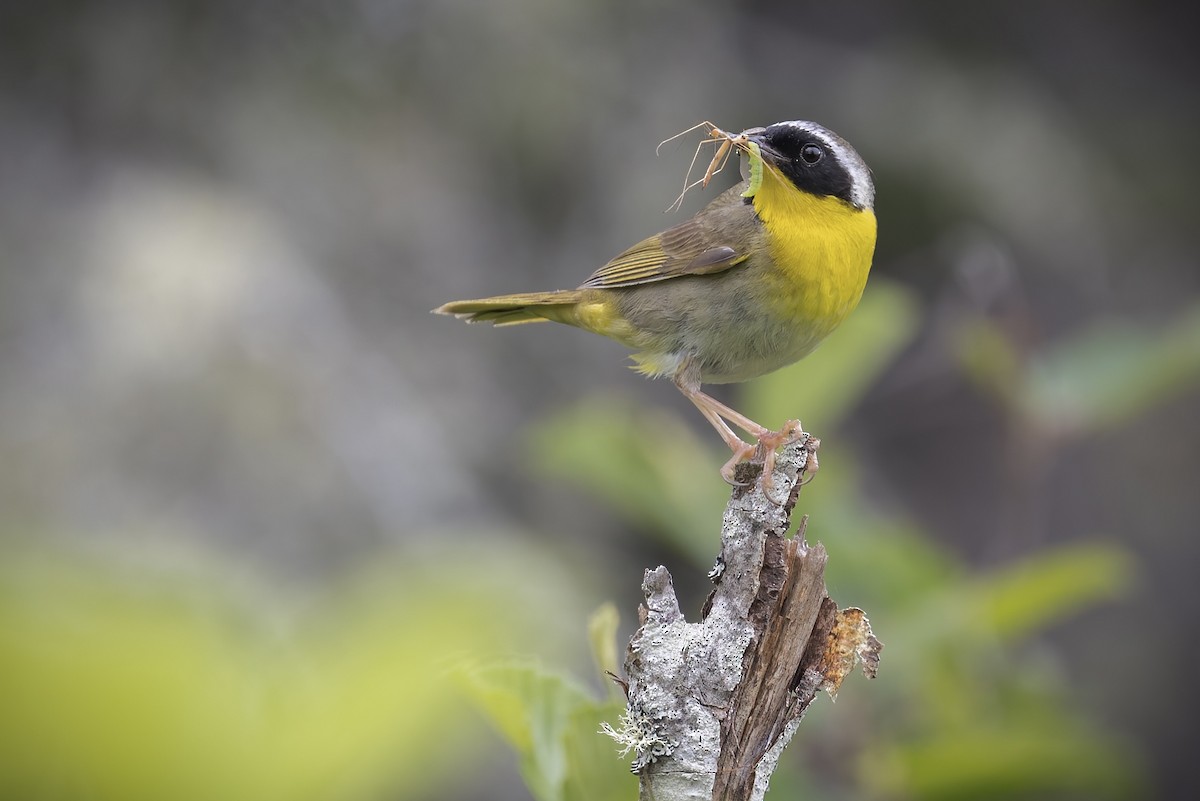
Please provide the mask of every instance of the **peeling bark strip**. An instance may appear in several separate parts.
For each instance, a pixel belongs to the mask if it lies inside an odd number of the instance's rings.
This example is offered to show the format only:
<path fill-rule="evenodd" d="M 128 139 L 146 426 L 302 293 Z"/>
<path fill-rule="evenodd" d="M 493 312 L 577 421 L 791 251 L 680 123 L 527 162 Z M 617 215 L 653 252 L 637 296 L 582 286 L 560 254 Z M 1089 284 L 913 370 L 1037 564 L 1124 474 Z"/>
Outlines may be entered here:
<path fill-rule="evenodd" d="M 832 615 L 826 614 L 824 630 L 814 630 L 827 596 L 823 578 L 827 554 L 819 544 L 810 549 L 803 546 L 803 524 L 798 535 L 802 539 L 786 541 L 784 586 L 768 590 L 776 599 L 762 632 L 747 650 L 741 682 L 731 698 L 729 709 L 721 726 L 721 749 L 718 758 L 713 798 L 751 799 L 758 765 L 795 714 L 799 714 L 811 699 L 797 699 L 793 691 L 798 678 L 802 679 L 805 669 L 801 658 L 807 654 L 812 662 L 820 659 L 824 648 L 808 648 L 810 642 L 825 643 L 833 623 Z"/>
<path fill-rule="evenodd" d="M 640 774 L 641 800 L 761 801 L 780 755 L 816 694 L 823 689 L 835 694 L 845 675 L 861 660 L 868 676 L 874 676 L 881 646 L 860 609 L 839 610 L 827 595 L 823 575 L 828 556 L 820 544 L 809 547 L 803 542 L 805 520 L 793 539 L 786 536 L 801 477 L 816 451 L 816 440 L 809 438 L 786 447 L 777 458 L 771 495 L 789 499 L 782 507 L 765 495 L 754 476 L 741 475 L 749 484 L 735 489 L 724 516 L 721 555 L 712 574 L 717 586 L 706 603 L 702 622 L 688 624 L 680 611 L 670 575 L 664 567 L 646 571 L 643 586 L 646 603 L 639 610 L 640 627 L 630 640 L 625 666 L 629 683 L 627 712 L 613 736 L 636 755 L 631 769 Z"/>

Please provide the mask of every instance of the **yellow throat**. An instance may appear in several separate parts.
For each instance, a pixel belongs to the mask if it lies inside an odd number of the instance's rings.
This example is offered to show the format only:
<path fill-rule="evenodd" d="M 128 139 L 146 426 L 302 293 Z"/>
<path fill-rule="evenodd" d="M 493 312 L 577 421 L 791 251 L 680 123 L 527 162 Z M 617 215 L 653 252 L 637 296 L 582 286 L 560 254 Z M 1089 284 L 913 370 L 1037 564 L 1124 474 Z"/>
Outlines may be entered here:
<path fill-rule="evenodd" d="M 767 299 L 779 313 L 793 316 L 819 339 L 832 331 L 857 306 L 866 284 L 876 240 L 876 217 L 871 209 L 860 209 L 838 198 L 814 195 L 800 190 L 769 166 L 752 202 L 768 234 L 768 248 L 776 269 L 768 276 L 773 285 Z"/>

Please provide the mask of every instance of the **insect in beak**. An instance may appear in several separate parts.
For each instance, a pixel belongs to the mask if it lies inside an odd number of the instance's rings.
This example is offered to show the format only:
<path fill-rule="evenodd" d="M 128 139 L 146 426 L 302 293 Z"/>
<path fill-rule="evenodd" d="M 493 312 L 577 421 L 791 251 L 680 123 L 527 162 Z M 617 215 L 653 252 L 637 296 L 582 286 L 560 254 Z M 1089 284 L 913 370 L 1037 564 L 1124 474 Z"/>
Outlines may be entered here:
<path fill-rule="evenodd" d="M 708 121 L 704 121 L 661 142 L 656 150 L 657 154 L 664 145 L 707 125 L 708 130 L 706 136 L 697 146 L 685 178 L 683 190 L 666 211 L 678 210 L 689 191 L 697 186 L 707 187 L 713 178 L 722 171 L 735 151 L 747 154 L 749 161 L 749 186 L 743 196 L 752 198 L 761 185 L 763 172 L 763 159 L 758 144 L 750 139 L 749 132 L 757 132 L 762 129 L 751 129 L 735 134 L 724 130 Z M 690 181 L 690 177 L 695 168 L 701 149 L 708 144 L 716 145 L 713 156 L 703 176 L 695 181 Z"/>

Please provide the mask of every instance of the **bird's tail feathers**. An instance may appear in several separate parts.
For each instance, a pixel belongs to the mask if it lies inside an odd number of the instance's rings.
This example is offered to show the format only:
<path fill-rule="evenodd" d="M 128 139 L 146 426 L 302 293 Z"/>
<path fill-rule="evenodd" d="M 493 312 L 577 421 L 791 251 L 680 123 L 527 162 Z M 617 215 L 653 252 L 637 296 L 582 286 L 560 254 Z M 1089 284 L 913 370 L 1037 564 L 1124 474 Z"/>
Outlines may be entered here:
<path fill-rule="evenodd" d="M 548 320 L 576 325 L 574 309 L 583 296 L 581 290 L 559 290 L 547 292 L 520 293 L 473 300 L 454 301 L 434 309 L 434 313 L 451 315 L 469 322 L 488 322 L 498 326 L 514 325 Z"/>

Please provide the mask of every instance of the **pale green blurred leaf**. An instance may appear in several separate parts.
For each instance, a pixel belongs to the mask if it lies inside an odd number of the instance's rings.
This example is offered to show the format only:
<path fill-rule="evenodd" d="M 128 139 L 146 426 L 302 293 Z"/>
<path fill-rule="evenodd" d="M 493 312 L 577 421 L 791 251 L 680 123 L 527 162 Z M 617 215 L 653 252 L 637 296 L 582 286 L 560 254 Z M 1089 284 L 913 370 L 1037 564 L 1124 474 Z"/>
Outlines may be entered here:
<path fill-rule="evenodd" d="M 970 379 L 984 391 L 1011 405 L 1017 401 L 1023 388 L 1024 368 L 1019 354 L 1003 330 L 991 320 L 981 317 L 964 325 L 957 333 L 954 344 L 955 354 Z"/>
<path fill-rule="evenodd" d="M 867 557 L 859 557 L 857 567 L 879 578 L 882 594 L 860 604 L 870 612 L 877 632 L 887 644 L 888 674 L 882 684 L 889 687 L 892 678 L 907 686 L 925 714 L 932 712 L 936 718 L 966 726 L 962 717 L 988 719 L 996 710 L 982 710 L 981 705 L 1005 692 L 1051 692 L 1055 686 L 1027 672 L 1011 673 L 1011 642 L 1061 621 L 1096 603 L 1115 598 L 1128 588 L 1132 571 L 1128 555 L 1115 547 L 1100 545 L 1077 545 L 1037 554 L 1018 563 L 974 574 L 918 548 L 906 557 L 903 539 L 891 550 L 878 550 L 873 572 Z M 896 567 L 914 560 L 926 568 L 923 578 L 914 564 L 897 571 Z M 1065 710 L 1047 706 L 1056 716 L 1070 717 Z M 1022 679 L 1034 681 L 1034 690 L 1021 685 Z M 1020 694 L 1007 697 L 1006 703 L 1015 704 Z M 923 588 L 910 583 L 914 579 L 926 581 Z M 897 584 L 897 576 L 909 579 Z"/>
<path fill-rule="evenodd" d="M 827 338 L 814 353 L 796 364 L 742 385 L 735 406 L 763 425 L 776 428 L 789 419 L 800 418 L 806 430 L 820 436 L 833 431 L 900 349 L 907 345 L 915 334 L 919 321 L 919 307 L 913 294 L 896 283 L 876 278 L 871 280 L 859 306 L 836 331 Z"/>
<path fill-rule="evenodd" d="M 28 556 L 5 551 L 0 562 L 0 779 L 0 797 L 132 801 L 170 799 L 274 801 L 424 797 L 459 780 L 458 765 L 484 742 L 472 734 L 471 715 L 443 668 L 448 660 L 506 650 L 528 610 L 497 601 L 496 583 L 516 582 L 496 559 L 477 570 L 460 565 L 453 574 L 437 574 L 411 562 L 381 565 L 369 575 L 350 577 L 329 594 L 293 603 L 266 585 L 244 579 L 233 566 L 192 561 L 188 575 L 116 567 L 106 562 L 54 555 Z"/>
<path fill-rule="evenodd" d="M 616 720 L 624 708 L 624 701 L 598 702 L 564 677 L 528 664 L 508 664 L 474 668 L 463 671 L 464 685 L 479 707 L 518 754 L 522 774 L 533 796 L 539 801 L 625 801 L 637 796 L 637 781 L 618 757 L 613 742 L 600 733 L 601 722 Z"/>
<path fill-rule="evenodd" d="M 615 699 L 621 691 L 608 674 L 619 675 L 620 666 L 618 658 L 617 635 L 620 619 L 617 607 L 611 602 L 606 602 L 590 615 L 588 621 L 588 640 L 593 658 L 602 681 L 610 686 L 610 696 Z"/>
<path fill-rule="evenodd" d="M 727 456 L 702 441 L 682 420 L 668 412 L 635 406 L 615 399 L 598 399 L 579 404 L 530 430 L 530 444 L 539 470 L 550 477 L 566 478 L 611 503 L 619 510 L 701 564 L 710 562 L 718 538 L 722 511 L 728 496 L 728 487 L 718 473 Z M 719 445 L 715 432 L 711 438 Z"/>
<path fill-rule="evenodd" d="M 1136 797 L 1140 787 L 1123 748 L 1090 731 L 1075 727 L 1025 728 L 1017 730 L 990 728 L 988 722 L 980 720 L 956 731 L 943 730 L 924 740 L 895 744 L 870 755 L 860 763 L 863 782 L 878 796 L 889 798 L 899 797 L 930 801 L 976 801 L 1030 797 L 1057 792 L 1079 793 L 1088 798 L 1119 799 Z"/>
<path fill-rule="evenodd" d="M 928 541 L 910 523 L 872 518 L 864 514 L 857 520 L 855 528 L 842 528 L 825 524 L 819 516 L 810 519 L 806 536 L 811 541 L 820 540 L 826 547 L 831 558 L 825 572 L 827 583 L 846 603 L 867 608 L 877 604 L 885 605 L 890 612 L 902 612 L 926 599 L 939 588 L 961 580 L 964 571 L 945 552 Z"/>
<path fill-rule="evenodd" d="M 568 726 L 564 739 L 569 768 L 562 801 L 634 801 L 638 796 L 638 780 L 630 771 L 630 759 L 619 757 L 617 744 L 608 736 L 600 733 L 600 723 L 615 723 L 626 707 L 623 699 L 618 702 L 596 703 L 576 708 L 568 720 Z"/>
<path fill-rule="evenodd" d="M 975 587 L 982 622 L 1003 637 L 1024 637 L 1034 630 L 1058 621 L 1098 601 L 1117 597 L 1127 588 L 1132 574 L 1128 556 L 1118 549 L 1101 545 L 1077 545 L 1039 553 L 1035 556 L 977 581 Z"/>
<path fill-rule="evenodd" d="M 1151 330 L 1120 322 L 1099 324 L 1043 353 L 1030 365 L 1026 401 L 1029 414 L 1055 428 L 1078 432 L 1094 431 L 1119 425 L 1190 387 L 1200 385 L 1200 307 L 1196 307 L 1164 330 Z"/>

